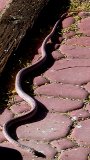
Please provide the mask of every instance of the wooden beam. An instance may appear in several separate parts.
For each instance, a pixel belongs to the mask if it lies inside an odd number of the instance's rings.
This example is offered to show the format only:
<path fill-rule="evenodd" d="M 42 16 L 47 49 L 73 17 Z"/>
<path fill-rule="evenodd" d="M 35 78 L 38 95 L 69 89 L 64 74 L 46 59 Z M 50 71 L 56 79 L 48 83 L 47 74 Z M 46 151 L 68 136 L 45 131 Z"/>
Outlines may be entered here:
<path fill-rule="evenodd" d="M 49 0 L 11 0 L 0 0 L 0 75 L 3 70 L 6 64 L 8 59 L 12 52 L 13 51 L 17 48 L 25 34 L 28 28 L 32 28 L 33 25 L 35 21 L 39 15 L 44 6 L 45 6 L 48 4 Z"/>

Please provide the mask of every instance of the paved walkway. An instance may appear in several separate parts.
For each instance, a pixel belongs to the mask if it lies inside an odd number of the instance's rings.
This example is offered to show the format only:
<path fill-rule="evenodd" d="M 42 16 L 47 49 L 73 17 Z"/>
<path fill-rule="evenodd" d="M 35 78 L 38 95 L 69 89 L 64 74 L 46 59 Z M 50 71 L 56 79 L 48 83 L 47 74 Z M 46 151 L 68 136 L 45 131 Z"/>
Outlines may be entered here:
<path fill-rule="evenodd" d="M 8 159 L 12 159 L 16 156 L 18 160 L 40 160 L 44 159 L 53 160 L 89 160 L 90 148 L 90 96 L 89 97 L 90 91 L 90 13 L 85 12 L 81 12 L 75 16 L 70 16 L 66 18 L 62 21 L 62 37 L 58 36 L 53 38 L 48 43 L 49 46 L 53 46 L 53 50 L 51 54 L 53 58 L 49 59 L 42 74 L 34 78 L 33 81 L 34 97 L 37 101 L 38 105 L 38 109 L 37 113 L 30 123 L 24 124 L 17 127 L 16 132 L 17 136 L 20 143 L 34 148 L 46 156 L 41 158 L 39 154 L 36 158 L 33 158 L 31 154 L 21 149 L 16 147 L 8 142 L 4 137 L 2 133 L 2 127 L 4 123 L 13 117 L 23 113 L 30 109 L 28 105 L 20 98 L 16 95 L 14 99 L 11 102 L 10 108 L 6 108 L 0 115 L 0 124 L 1 128 L 0 133 L 0 146 L 5 147 L 16 149 L 14 150 L 8 149 L 8 152 L 13 153 Z M 7 149 L 4 148 L 4 153 L 7 153 Z"/>

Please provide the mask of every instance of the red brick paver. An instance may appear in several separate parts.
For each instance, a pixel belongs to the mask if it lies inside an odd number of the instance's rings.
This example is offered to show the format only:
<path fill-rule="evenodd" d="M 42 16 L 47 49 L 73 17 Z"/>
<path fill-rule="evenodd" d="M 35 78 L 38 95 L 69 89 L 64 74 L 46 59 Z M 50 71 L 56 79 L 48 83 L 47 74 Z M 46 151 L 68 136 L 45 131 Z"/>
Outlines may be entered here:
<path fill-rule="evenodd" d="M 77 24 L 77 31 L 69 36 L 65 36 L 65 32 L 62 32 L 62 39 L 59 44 L 54 42 L 54 49 L 51 54 L 52 58 L 47 61 L 49 61 L 46 65 L 46 69 L 39 75 L 33 78 L 33 85 L 32 83 L 33 88 L 34 98 L 37 102 L 38 106 L 38 110 L 35 116 L 30 120 L 24 124 L 20 125 L 16 128 L 16 133 L 18 140 L 18 142 L 26 146 L 31 147 L 40 152 L 46 157 L 39 155 L 35 158 L 32 157 L 33 155 L 7 142 L 1 131 L 0 133 L 0 146 L 11 148 L 14 148 L 19 151 L 20 155 L 26 160 L 40 160 L 44 159 L 53 160 L 89 160 L 90 148 L 90 95 L 89 97 L 90 89 L 90 29 L 90 13 L 85 12 L 81 12 L 77 15 L 81 17 L 81 20 L 75 21 L 74 17 L 68 17 L 62 21 L 62 27 L 65 29 L 69 27 L 73 24 Z M 0 117 L 1 129 L 2 131 L 2 125 L 11 118 L 15 115 L 16 116 L 25 112 L 25 113 L 31 109 L 23 100 L 16 96 L 13 100 L 9 109 L 5 109 L 3 113 L 1 113 Z M 50 62 L 53 59 L 53 62 L 50 67 Z M 73 33 L 72 30 L 68 33 Z"/>

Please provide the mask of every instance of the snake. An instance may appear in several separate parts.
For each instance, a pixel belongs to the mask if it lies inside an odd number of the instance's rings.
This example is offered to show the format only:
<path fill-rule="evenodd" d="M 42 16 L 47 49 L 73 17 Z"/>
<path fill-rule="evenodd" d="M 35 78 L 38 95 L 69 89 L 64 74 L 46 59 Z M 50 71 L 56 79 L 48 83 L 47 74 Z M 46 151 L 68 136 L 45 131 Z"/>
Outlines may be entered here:
<path fill-rule="evenodd" d="M 36 151 L 33 147 L 29 147 L 24 145 L 20 143 L 10 135 L 10 130 L 11 126 L 15 125 L 16 123 L 24 121 L 31 118 L 36 114 L 37 110 L 37 102 L 29 95 L 24 91 L 23 86 L 23 79 L 28 72 L 29 74 L 35 70 L 37 68 L 42 66 L 40 65 L 43 65 L 47 58 L 46 47 L 46 45 L 49 39 L 51 39 L 55 32 L 57 27 L 62 19 L 63 18 L 67 15 L 66 14 L 65 12 L 55 24 L 51 31 L 43 41 L 40 50 L 41 48 L 41 57 L 37 62 L 30 66 L 23 68 L 17 73 L 15 81 L 15 89 L 17 93 L 23 100 L 27 102 L 30 107 L 30 111 L 27 112 L 22 115 L 21 115 L 17 117 L 13 118 L 5 123 L 3 126 L 3 133 L 5 137 L 8 141 L 14 145 L 19 147 L 31 153 L 35 156 L 39 154 L 43 155 L 42 154 L 42 153 L 38 151 Z"/>

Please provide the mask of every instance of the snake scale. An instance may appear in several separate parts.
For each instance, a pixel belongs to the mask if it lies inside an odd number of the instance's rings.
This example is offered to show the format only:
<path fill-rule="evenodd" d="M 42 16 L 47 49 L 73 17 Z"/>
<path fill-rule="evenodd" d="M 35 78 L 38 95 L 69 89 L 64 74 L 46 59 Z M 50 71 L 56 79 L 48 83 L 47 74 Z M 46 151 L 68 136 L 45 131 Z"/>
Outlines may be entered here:
<path fill-rule="evenodd" d="M 39 154 L 39 152 L 35 150 L 35 149 L 21 144 L 11 136 L 9 130 L 11 127 L 13 125 L 19 122 L 25 121 L 25 120 L 29 119 L 34 116 L 37 111 L 37 104 L 35 100 L 23 90 L 23 77 L 28 73 L 30 74 L 32 72 L 37 68 L 39 67 L 46 61 L 47 55 L 45 48 L 46 48 L 46 45 L 48 41 L 54 34 L 58 25 L 61 21 L 66 15 L 66 13 L 62 15 L 60 19 L 56 22 L 52 30 L 49 35 L 45 38 L 41 46 L 41 50 L 42 56 L 40 60 L 31 66 L 23 68 L 17 73 L 15 83 L 15 87 L 16 91 L 21 98 L 26 101 L 31 108 L 29 112 L 22 115 L 18 117 L 12 119 L 5 123 L 3 127 L 3 133 L 5 137 L 8 141 L 14 145 L 15 145 L 22 148 L 23 149 L 28 151 L 29 152 L 33 153 L 34 156 L 38 154 Z M 41 152 L 40 154 L 42 154 Z"/>

